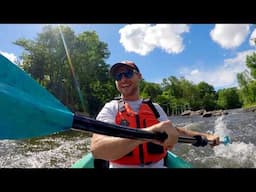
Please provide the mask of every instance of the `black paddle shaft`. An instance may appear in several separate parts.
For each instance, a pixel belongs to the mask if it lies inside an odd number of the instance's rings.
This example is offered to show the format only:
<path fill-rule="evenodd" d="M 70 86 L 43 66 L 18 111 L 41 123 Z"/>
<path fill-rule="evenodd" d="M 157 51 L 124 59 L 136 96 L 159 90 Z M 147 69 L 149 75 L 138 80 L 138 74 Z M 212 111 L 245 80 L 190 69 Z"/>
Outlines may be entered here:
<path fill-rule="evenodd" d="M 111 136 L 126 138 L 133 139 L 153 139 L 161 141 L 164 141 L 168 136 L 165 132 L 161 133 L 155 133 L 144 131 L 140 129 L 129 128 L 129 127 L 118 125 L 108 123 L 100 121 L 90 118 L 76 114 L 75 114 L 73 119 L 73 123 L 72 128 L 81 130 L 88 131 L 95 133 Z"/>
<path fill-rule="evenodd" d="M 87 117 L 77 114 L 75 114 L 73 119 L 73 123 L 72 128 L 75 129 L 92 132 L 94 133 L 106 135 L 111 136 L 126 138 L 133 139 L 153 139 L 161 141 L 164 141 L 168 136 L 165 132 L 161 133 L 160 132 L 154 133 L 145 131 L 140 129 L 136 129 L 124 126 L 108 123 L 96 120 L 92 118 Z M 190 137 L 179 137 L 178 140 L 179 143 L 189 143 L 195 146 L 204 146 L 208 143 L 207 139 L 202 137 L 199 134 L 198 136 Z"/>
<path fill-rule="evenodd" d="M 212 142 L 207 140 L 207 138 L 200 135 L 196 135 L 192 137 L 179 137 L 179 138 L 178 142 L 181 143 L 189 143 L 197 147 L 201 146 L 203 147 L 207 145 L 208 144 L 212 144 Z"/>

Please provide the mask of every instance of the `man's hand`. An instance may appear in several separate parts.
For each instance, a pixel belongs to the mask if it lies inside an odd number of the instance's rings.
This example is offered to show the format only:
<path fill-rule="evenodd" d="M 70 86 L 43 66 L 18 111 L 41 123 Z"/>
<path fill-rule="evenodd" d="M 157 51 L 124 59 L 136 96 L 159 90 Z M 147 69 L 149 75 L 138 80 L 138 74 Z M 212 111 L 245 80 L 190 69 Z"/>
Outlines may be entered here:
<path fill-rule="evenodd" d="M 145 130 L 153 132 L 158 132 L 162 133 L 165 132 L 168 136 L 163 142 L 154 140 L 152 142 L 156 143 L 157 144 L 164 145 L 162 146 L 166 147 L 170 149 L 173 148 L 173 147 L 178 141 L 179 134 L 177 130 L 174 127 L 171 122 L 172 121 L 166 120 L 168 121 L 163 121 L 144 129 Z"/>

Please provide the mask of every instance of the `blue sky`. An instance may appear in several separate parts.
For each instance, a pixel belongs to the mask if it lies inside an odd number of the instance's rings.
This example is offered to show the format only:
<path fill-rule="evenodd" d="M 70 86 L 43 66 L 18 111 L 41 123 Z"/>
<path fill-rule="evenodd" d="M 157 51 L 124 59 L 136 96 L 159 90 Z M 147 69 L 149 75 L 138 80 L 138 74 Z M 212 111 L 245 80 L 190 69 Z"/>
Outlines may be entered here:
<path fill-rule="evenodd" d="M 246 68 L 245 61 L 246 55 L 251 54 L 256 51 L 256 47 L 252 39 L 256 37 L 256 31 L 253 25 L 249 24 L 94 24 L 70 24 L 69 26 L 78 34 L 86 30 L 96 31 L 101 41 L 107 43 L 111 54 L 105 62 L 111 65 L 118 61 L 127 60 L 131 60 L 135 62 L 141 70 L 143 77 L 146 81 L 160 83 L 163 78 L 167 78 L 171 76 L 184 77 L 188 80 L 196 84 L 203 80 L 213 86 L 217 90 L 221 88 L 225 88 L 237 86 L 236 73 L 243 72 Z M 13 61 L 17 60 L 24 50 L 20 47 L 13 44 L 13 42 L 20 38 L 33 39 L 42 31 L 43 24 L 0 24 L 0 52 Z"/>

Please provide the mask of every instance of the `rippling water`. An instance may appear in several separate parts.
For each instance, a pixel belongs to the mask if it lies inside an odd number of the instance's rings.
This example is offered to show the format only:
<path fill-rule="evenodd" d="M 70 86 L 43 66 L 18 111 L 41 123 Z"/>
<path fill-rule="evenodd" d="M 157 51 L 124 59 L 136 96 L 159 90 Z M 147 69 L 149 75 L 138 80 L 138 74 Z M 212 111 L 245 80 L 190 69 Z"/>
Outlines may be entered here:
<path fill-rule="evenodd" d="M 228 110 L 229 114 L 217 117 L 203 118 L 199 116 L 195 117 L 172 117 L 170 118 L 175 124 L 185 126 L 189 129 L 199 131 L 219 134 L 221 139 L 225 136 L 230 136 L 232 143 L 227 145 L 222 144 L 216 147 L 212 148 L 210 146 L 202 147 L 195 147 L 191 145 L 178 143 L 173 151 L 178 155 L 188 161 L 191 162 L 194 167 L 199 168 L 255 168 L 256 166 L 256 113 L 250 112 L 245 112 L 241 109 L 234 110 Z"/>
<path fill-rule="evenodd" d="M 24 140 L 0 140 L 0 167 L 5 168 L 66 168 L 70 167 L 73 163 L 84 155 L 89 150 L 90 138 L 88 133 L 73 131 L 72 130 L 49 136 Z"/>
<path fill-rule="evenodd" d="M 196 168 L 256 168 L 256 113 L 250 112 L 245 112 L 241 109 L 237 109 L 235 110 L 230 110 L 228 115 L 204 118 L 200 116 L 186 117 L 170 117 L 170 120 L 177 125 L 184 126 L 188 129 L 219 134 L 221 137 L 228 136 L 232 139 L 232 143 L 227 145 L 222 144 L 216 147 L 212 148 L 210 146 L 202 147 L 195 147 L 189 144 L 178 143 L 172 151 L 189 162 Z M 90 133 L 74 131 L 71 130 L 49 136 L 24 140 L 0 140 L 0 168 L 68 168 L 90 150 L 89 146 L 90 142 Z"/>

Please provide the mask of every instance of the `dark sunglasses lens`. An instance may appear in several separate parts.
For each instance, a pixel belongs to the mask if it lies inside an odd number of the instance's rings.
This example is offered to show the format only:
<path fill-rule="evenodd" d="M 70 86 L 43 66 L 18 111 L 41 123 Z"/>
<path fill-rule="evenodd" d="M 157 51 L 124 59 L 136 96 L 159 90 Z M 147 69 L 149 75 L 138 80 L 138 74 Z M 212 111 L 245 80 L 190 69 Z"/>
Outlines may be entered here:
<path fill-rule="evenodd" d="M 127 78 L 131 78 L 133 75 L 133 71 L 132 70 L 128 70 L 128 71 L 124 73 L 124 76 Z"/>
<path fill-rule="evenodd" d="M 114 75 L 115 80 L 120 81 L 122 77 L 122 73 L 118 73 Z"/>
<path fill-rule="evenodd" d="M 120 81 L 121 80 L 123 75 L 127 78 L 129 79 L 130 78 L 133 76 L 133 71 L 132 70 L 128 70 L 128 71 L 120 73 L 115 74 L 114 76 L 115 80 Z"/>

